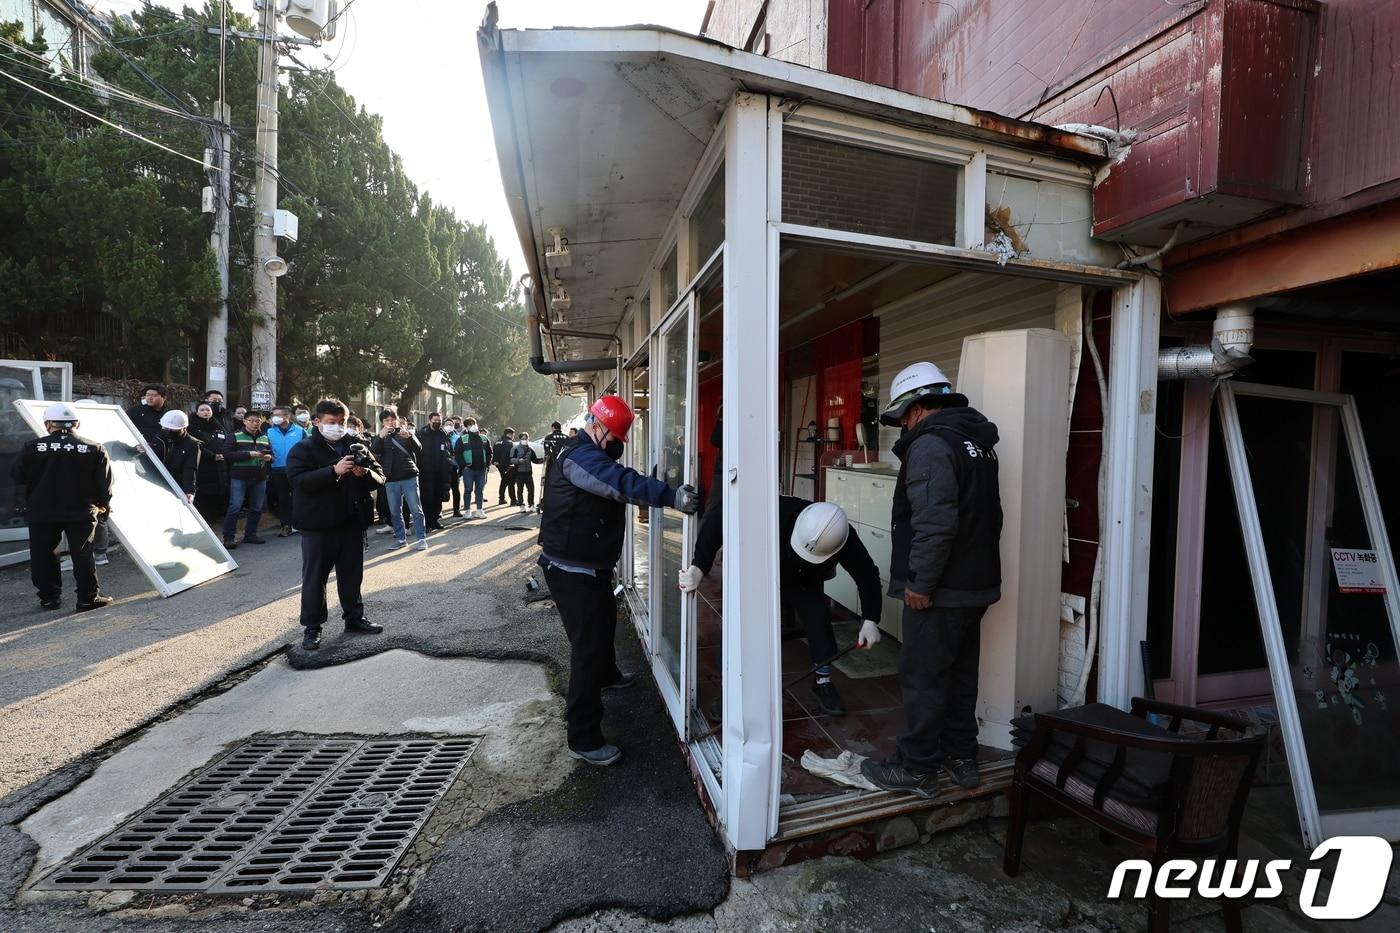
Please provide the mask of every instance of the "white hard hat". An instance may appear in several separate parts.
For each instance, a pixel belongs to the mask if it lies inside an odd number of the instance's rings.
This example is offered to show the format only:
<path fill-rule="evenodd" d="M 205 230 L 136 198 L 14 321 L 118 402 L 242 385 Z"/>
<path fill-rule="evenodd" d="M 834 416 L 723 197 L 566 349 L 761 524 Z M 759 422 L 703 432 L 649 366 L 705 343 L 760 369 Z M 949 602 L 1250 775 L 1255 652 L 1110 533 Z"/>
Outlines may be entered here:
<path fill-rule="evenodd" d="M 178 430 L 187 429 L 189 425 L 188 417 L 182 410 L 171 410 L 162 415 L 159 423 L 162 428 L 173 430 Z"/>
<path fill-rule="evenodd" d="M 790 538 L 790 545 L 799 556 L 810 563 L 822 563 L 829 559 L 843 547 L 849 535 L 849 525 L 845 513 L 839 506 L 829 502 L 816 502 L 807 506 L 799 515 Z"/>
<path fill-rule="evenodd" d="M 907 409 L 915 402 L 930 395 L 954 395 L 950 381 L 937 365 L 927 361 L 914 363 L 904 368 L 895 376 L 891 384 L 890 395 L 891 401 L 880 416 L 881 422 L 889 426 L 898 426 Z M 956 396 L 955 404 L 967 405 L 966 397 Z"/>
<path fill-rule="evenodd" d="M 52 404 L 45 409 L 43 417 L 44 422 L 74 422 L 80 419 L 75 409 L 68 403 L 60 402 Z"/>

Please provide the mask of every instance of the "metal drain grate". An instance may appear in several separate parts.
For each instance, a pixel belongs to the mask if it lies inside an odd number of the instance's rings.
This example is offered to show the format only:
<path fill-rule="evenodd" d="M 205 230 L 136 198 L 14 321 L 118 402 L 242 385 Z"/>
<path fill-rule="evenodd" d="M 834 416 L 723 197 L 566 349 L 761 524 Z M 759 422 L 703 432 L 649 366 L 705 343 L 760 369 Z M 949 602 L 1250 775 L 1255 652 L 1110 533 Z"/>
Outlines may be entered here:
<path fill-rule="evenodd" d="M 365 740 L 288 737 L 259 739 L 244 744 L 45 877 L 34 887 L 49 890 L 131 889 L 158 892 L 195 891 L 222 893 L 377 887 L 387 877 L 477 747 L 477 737 Z"/>

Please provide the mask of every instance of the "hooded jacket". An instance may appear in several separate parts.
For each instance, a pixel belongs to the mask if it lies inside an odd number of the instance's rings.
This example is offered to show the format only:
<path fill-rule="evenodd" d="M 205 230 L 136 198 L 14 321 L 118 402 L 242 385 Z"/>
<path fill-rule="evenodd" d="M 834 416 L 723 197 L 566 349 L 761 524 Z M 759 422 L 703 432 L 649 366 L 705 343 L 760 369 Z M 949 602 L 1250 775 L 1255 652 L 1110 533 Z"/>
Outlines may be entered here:
<path fill-rule="evenodd" d="M 970 406 L 939 410 L 925 417 L 896 443 L 892 451 L 901 461 L 892 508 L 892 550 L 889 594 L 901 597 L 905 589 L 931 596 L 933 605 L 948 608 L 987 606 L 1001 599 L 999 542 L 1002 520 L 995 446 L 999 439 L 996 426 Z"/>

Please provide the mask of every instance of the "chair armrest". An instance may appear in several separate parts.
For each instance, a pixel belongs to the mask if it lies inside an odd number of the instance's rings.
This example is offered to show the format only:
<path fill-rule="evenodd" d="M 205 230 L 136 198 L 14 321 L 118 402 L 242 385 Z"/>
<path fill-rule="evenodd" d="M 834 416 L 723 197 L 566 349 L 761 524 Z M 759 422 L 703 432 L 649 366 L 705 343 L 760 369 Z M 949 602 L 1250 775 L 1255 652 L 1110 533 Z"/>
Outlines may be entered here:
<path fill-rule="evenodd" d="M 1168 731 L 1178 732 L 1181 721 L 1189 721 L 1204 724 L 1211 727 L 1208 731 L 1208 738 L 1212 740 L 1216 739 L 1219 728 L 1226 728 L 1236 732 L 1242 736 L 1247 735 L 1249 723 L 1231 715 L 1135 696 L 1131 701 L 1131 713 L 1144 718 L 1148 712 L 1173 719 Z"/>
<path fill-rule="evenodd" d="M 1189 753 L 1192 746 L 1199 743 L 1195 740 L 1177 736 L 1151 736 L 1103 725 L 1085 723 L 1059 716 L 1054 713 L 1036 713 L 1036 733 L 1057 731 L 1126 747 L 1171 754 Z"/>

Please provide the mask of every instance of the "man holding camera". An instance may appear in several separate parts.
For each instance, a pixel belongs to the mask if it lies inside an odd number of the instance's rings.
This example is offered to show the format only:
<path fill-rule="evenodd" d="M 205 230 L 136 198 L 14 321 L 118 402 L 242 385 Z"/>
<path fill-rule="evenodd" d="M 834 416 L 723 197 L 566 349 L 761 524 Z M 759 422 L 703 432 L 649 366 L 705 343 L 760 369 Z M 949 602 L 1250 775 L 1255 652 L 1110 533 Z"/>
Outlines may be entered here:
<path fill-rule="evenodd" d="M 292 448 L 287 457 L 287 476 L 293 490 L 293 524 L 302 534 L 303 577 L 300 620 L 305 632 L 301 649 L 312 652 L 321 646 L 321 629 L 329 616 L 325 590 L 331 570 L 335 570 L 338 596 L 347 633 L 380 634 L 384 627 L 366 620 L 361 590 L 364 562 L 364 530 L 372 522 L 374 493 L 386 480 L 382 469 L 361 437 L 347 432 L 348 409 L 339 399 L 324 399 L 315 406 L 312 433 Z"/>
<path fill-rule="evenodd" d="M 423 505 L 420 500 L 418 460 L 423 449 L 415 433 L 401 429 L 396 411 L 386 409 L 380 413 L 381 430 L 371 443 L 371 449 L 382 465 L 386 481 L 389 517 L 395 536 L 395 548 L 407 546 L 407 530 L 404 520 L 405 510 L 412 520 L 419 550 L 427 550 L 427 530 Z"/>

